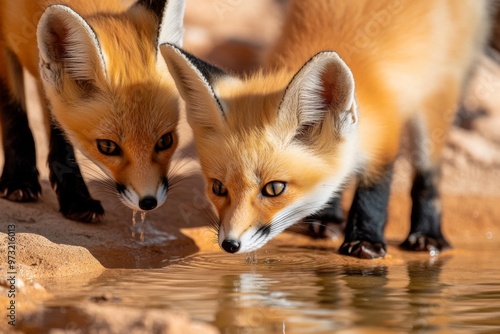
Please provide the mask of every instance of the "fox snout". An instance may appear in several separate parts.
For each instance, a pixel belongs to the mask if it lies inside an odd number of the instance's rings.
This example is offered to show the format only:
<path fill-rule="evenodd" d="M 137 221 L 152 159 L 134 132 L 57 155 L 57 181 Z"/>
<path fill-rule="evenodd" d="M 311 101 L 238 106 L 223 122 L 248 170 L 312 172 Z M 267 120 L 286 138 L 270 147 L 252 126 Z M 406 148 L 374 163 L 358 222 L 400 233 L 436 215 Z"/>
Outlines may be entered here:
<path fill-rule="evenodd" d="M 271 239 L 271 226 L 262 224 L 248 229 L 238 236 L 232 231 L 226 235 L 223 230 L 224 229 L 219 230 L 219 244 L 222 249 L 227 252 L 232 254 L 237 253 L 244 253 L 253 251 L 259 248 L 264 244 Z"/>
<path fill-rule="evenodd" d="M 221 246 L 222 249 L 229 253 L 237 253 L 239 250 L 241 246 L 241 245 L 240 241 L 230 238 L 226 238 L 228 239 L 223 240 Z"/>
<path fill-rule="evenodd" d="M 147 211 L 152 210 L 156 208 L 158 203 L 156 197 L 150 196 L 146 196 L 139 200 L 139 206 L 142 210 Z"/>
<path fill-rule="evenodd" d="M 116 188 L 120 199 L 124 204 L 133 210 L 140 211 L 150 211 L 155 209 L 163 204 L 167 198 L 168 182 L 165 177 L 157 186 L 152 188 L 141 191 L 138 189 L 130 185 L 127 186 L 123 184 L 119 183 L 116 184 Z"/>

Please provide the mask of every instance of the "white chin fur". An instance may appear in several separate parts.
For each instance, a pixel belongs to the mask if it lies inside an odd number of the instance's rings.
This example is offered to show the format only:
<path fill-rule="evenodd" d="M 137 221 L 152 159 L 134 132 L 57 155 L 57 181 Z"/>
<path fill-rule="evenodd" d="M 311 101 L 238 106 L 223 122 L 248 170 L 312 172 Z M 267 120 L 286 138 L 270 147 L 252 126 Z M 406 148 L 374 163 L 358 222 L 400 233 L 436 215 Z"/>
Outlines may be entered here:
<path fill-rule="evenodd" d="M 130 208 L 131 209 L 137 211 L 142 211 L 139 206 L 138 203 L 139 203 L 139 199 L 136 193 L 135 192 L 128 189 L 126 189 L 123 193 L 119 193 L 119 197 L 123 204 Z"/>
<path fill-rule="evenodd" d="M 163 183 L 158 187 L 156 195 L 157 203 L 157 208 L 164 204 L 167 198 L 167 188 Z"/>

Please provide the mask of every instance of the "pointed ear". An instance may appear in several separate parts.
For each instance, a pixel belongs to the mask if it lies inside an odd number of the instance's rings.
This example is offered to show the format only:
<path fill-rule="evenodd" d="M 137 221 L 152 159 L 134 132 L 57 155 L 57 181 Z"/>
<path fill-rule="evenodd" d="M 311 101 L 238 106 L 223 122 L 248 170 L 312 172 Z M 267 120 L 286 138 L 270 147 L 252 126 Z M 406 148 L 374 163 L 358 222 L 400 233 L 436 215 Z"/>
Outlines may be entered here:
<path fill-rule="evenodd" d="M 334 127 L 341 136 L 348 135 L 357 125 L 358 119 L 354 95 L 355 84 L 352 73 L 344 61 L 335 52 L 325 51 L 317 54 L 308 61 L 295 75 L 287 87 L 278 112 L 278 122 L 294 127 L 298 134 L 310 133 L 315 126 L 320 124 L 325 120 L 331 120 L 335 122 Z"/>
<path fill-rule="evenodd" d="M 52 5 L 46 9 L 42 16 L 37 27 L 37 40 L 40 58 L 40 68 L 42 80 L 51 85 L 58 91 L 62 89 L 63 76 L 67 74 L 76 84 L 87 86 L 95 82 L 96 78 L 106 78 L 106 61 L 96 34 L 83 18 L 66 5 Z"/>
<path fill-rule="evenodd" d="M 212 85 L 220 78 L 226 75 L 222 70 L 184 51 L 172 44 L 164 44 L 160 46 L 160 50 L 167 65 L 170 73 L 174 79 L 178 90 L 182 98 L 186 103 L 186 107 L 189 125 L 194 128 L 202 128 L 207 130 L 220 128 L 226 120 L 225 112 L 221 103 L 216 95 Z"/>
<path fill-rule="evenodd" d="M 170 43 L 182 47 L 182 42 L 184 33 L 183 22 L 185 6 L 185 0 L 139 0 L 136 5 L 142 5 L 155 14 L 157 18 L 159 26 L 157 42 L 157 46 L 164 43 Z"/>

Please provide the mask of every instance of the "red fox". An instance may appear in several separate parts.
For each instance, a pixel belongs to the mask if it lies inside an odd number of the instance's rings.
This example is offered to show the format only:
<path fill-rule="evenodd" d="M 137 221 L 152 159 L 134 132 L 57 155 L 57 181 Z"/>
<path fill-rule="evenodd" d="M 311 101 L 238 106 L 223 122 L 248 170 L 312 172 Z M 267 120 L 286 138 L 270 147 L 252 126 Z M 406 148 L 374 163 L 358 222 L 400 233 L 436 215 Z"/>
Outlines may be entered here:
<path fill-rule="evenodd" d="M 68 140 L 116 182 L 116 189 L 122 202 L 134 210 L 147 211 L 159 206 L 166 200 L 168 184 L 167 173 L 171 157 L 177 145 L 178 93 L 158 50 L 159 44 L 169 42 L 180 46 L 182 41 L 184 0 L 141 0 L 128 8 L 119 0 L 47 0 L 41 1 L 17 0 L 0 3 L 0 108 L 5 162 L 0 180 L 0 196 L 9 200 L 25 202 L 36 200 L 41 192 L 36 164 L 34 141 L 27 121 L 22 70 L 26 69 L 35 77 L 49 124 L 50 148 L 48 159 L 51 183 L 57 194 L 61 212 L 66 218 L 87 222 L 96 221 L 104 212 L 100 202 L 91 198 L 75 159 L 74 151 Z"/>
<path fill-rule="evenodd" d="M 347 220 L 345 238 L 339 253 L 362 258 L 381 258 L 387 253 L 383 232 L 386 221 L 392 169 L 403 130 L 408 126 L 415 174 L 411 191 L 412 206 L 410 234 L 402 246 L 414 250 L 440 251 L 450 246 L 441 232 L 441 210 L 438 186 L 440 153 L 467 77 L 488 36 L 490 2 L 473 0 L 380 0 L 324 0 L 306 1 L 296 0 L 291 2 L 281 36 L 272 47 L 262 69 L 242 78 L 231 75 L 169 44 L 159 46 L 182 97 L 186 101 L 189 125 L 193 128 L 196 146 L 207 185 L 206 191 L 218 214 L 219 220 L 218 238 L 220 247 L 231 254 L 255 251 L 286 228 L 314 213 L 327 223 L 329 217 L 320 214 L 336 201 L 331 201 L 351 177 L 357 177 L 357 188 Z"/>

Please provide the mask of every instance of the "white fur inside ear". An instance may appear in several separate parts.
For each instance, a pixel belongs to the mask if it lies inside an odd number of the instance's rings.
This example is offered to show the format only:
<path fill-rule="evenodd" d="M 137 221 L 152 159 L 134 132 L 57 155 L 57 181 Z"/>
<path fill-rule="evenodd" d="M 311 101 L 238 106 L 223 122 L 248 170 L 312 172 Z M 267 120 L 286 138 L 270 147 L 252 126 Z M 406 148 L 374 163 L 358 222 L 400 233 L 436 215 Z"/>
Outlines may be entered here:
<path fill-rule="evenodd" d="M 322 110 L 326 110 L 327 106 L 321 98 L 320 98 L 324 91 L 321 80 L 321 74 L 324 68 L 320 66 L 311 66 L 307 70 L 299 72 L 296 77 L 297 83 L 293 88 L 298 99 L 299 122 L 302 124 L 313 124 L 321 121 L 324 117 Z"/>
<path fill-rule="evenodd" d="M 354 92 L 354 79 L 352 73 L 343 60 L 334 52 L 321 52 L 312 58 L 300 69 L 291 81 L 286 90 L 279 112 L 280 118 L 284 117 L 289 121 L 295 117 L 298 126 L 311 125 L 321 122 L 325 117 L 327 113 L 335 113 L 340 128 L 344 128 L 350 124 L 356 125 L 357 119 Z"/>
<path fill-rule="evenodd" d="M 180 49 L 173 45 L 169 44 L 165 44 L 160 46 L 161 53 L 167 64 L 170 73 L 173 77 L 182 99 L 186 102 L 187 115 L 188 121 L 191 127 L 208 127 L 221 126 L 224 118 L 224 111 L 211 85 L 206 78 L 201 72 L 188 58 Z"/>
<path fill-rule="evenodd" d="M 184 33 L 183 21 L 185 8 L 185 0 L 168 0 L 166 6 L 164 10 L 163 16 L 159 30 L 159 36 L 158 40 L 159 44 L 167 43 L 174 44 L 182 48 L 182 44 Z"/>
<path fill-rule="evenodd" d="M 45 10 L 39 22 L 37 29 L 37 34 L 38 46 L 40 53 L 41 65 L 47 65 L 63 63 L 65 68 L 74 80 L 88 80 L 95 79 L 96 70 L 106 76 L 106 67 L 105 58 L 96 35 L 91 28 L 83 18 L 67 6 L 59 5 L 52 5 Z"/>

